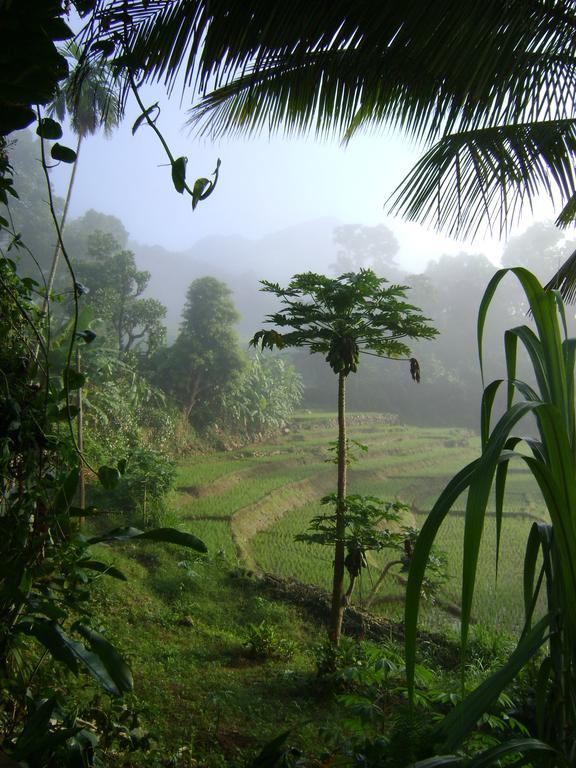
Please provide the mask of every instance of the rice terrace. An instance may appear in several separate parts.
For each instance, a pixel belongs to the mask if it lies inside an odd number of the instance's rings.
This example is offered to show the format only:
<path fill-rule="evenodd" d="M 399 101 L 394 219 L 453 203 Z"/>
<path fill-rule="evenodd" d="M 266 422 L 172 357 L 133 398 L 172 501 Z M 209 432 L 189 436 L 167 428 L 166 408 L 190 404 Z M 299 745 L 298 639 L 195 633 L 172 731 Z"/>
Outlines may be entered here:
<path fill-rule="evenodd" d="M 298 415 L 280 440 L 255 444 L 240 450 L 205 456 L 196 456 L 179 466 L 175 505 L 180 523 L 207 543 L 210 553 L 221 552 L 230 561 L 250 569 L 328 588 L 331 574 L 331 550 L 327 547 L 295 541 L 295 535 L 305 530 L 311 517 L 318 513 L 320 499 L 333 487 L 335 470 L 330 461 L 330 445 L 336 438 L 336 422 L 333 413 L 309 413 Z M 368 448 L 350 467 L 350 492 L 401 500 L 411 509 L 402 525 L 419 528 L 442 489 L 459 468 L 479 454 L 479 438 L 470 431 L 457 428 L 424 428 L 401 425 L 385 414 L 350 414 L 349 429 L 351 437 Z M 518 630 L 523 623 L 520 575 L 523 567 L 524 546 L 531 524 L 545 516 L 538 489 L 530 474 L 519 465 L 510 469 L 506 494 L 507 511 L 496 579 L 494 505 L 485 530 L 473 620 L 493 629 Z M 438 603 L 424 611 L 423 622 L 433 628 L 447 628 L 457 620 L 460 577 L 464 499 L 447 519 L 439 545 L 446 554 L 448 578 L 441 588 Z M 401 619 L 403 584 L 400 568 L 392 569 L 371 609 L 390 618 Z M 370 556 L 354 603 L 364 600 L 384 567 L 398 555 L 386 552 Z"/>

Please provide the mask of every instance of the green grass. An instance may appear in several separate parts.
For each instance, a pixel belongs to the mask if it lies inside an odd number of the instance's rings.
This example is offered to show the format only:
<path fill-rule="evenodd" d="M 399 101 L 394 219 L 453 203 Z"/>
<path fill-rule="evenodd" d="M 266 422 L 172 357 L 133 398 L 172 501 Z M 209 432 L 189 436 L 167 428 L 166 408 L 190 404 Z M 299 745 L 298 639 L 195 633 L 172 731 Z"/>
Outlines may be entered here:
<path fill-rule="evenodd" d="M 341 708 L 319 688 L 315 675 L 315 647 L 324 637 L 325 629 L 290 605 L 270 599 L 258 580 L 236 566 L 245 565 L 329 589 L 332 564 L 331 549 L 295 542 L 294 536 L 305 529 L 336 474 L 327 447 L 336 435 L 333 414 L 306 414 L 283 440 L 250 446 L 232 454 L 193 456 L 180 465 L 170 521 L 202 538 L 210 549 L 207 558 L 176 547 L 149 544 L 102 548 L 101 557 L 111 560 L 129 576 L 129 585 L 103 579 L 93 608 L 102 630 L 122 648 L 128 648 L 137 691 L 127 705 L 138 714 L 140 726 L 149 733 L 151 749 L 132 754 L 109 752 L 110 768 L 158 768 L 162 766 L 218 768 L 244 766 L 266 741 L 291 728 L 291 742 L 312 754 L 317 751 L 321 726 L 343 717 Z M 412 507 L 412 518 L 420 525 L 446 482 L 464 463 L 477 455 L 479 441 L 465 430 L 419 428 L 361 422 L 352 425 L 349 436 L 370 446 L 350 468 L 350 491 L 403 500 Z M 473 635 L 495 639 L 504 630 L 517 629 L 521 621 L 521 579 L 524 544 L 531 522 L 543 514 L 537 490 L 525 471 L 511 472 L 507 509 L 497 584 L 495 580 L 495 516 L 489 517 L 480 557 Z M 441 592 L 439 605 L 424 604 L 421 626 L 457 635 L 464 499 L 442 529 L 439 544 L 449 555 L 448 579 Z M 247 655 L 248 624 L 271 626 L 275 635 L 296 645 L 296 655 L 288 661 L 252 660 Z M 404 586 L 391 576 L 382 587 L 383 600 L 373 609 L 391 619 L 401 619 Z M 380 571 L 397 553 L 372 554 L 354 598 L 366 597 Z M 111 721 L 121 718 L 116 705 L 109 704 Z M 81 691 L 87 701 L 91 696 L 89 686 Z"/>
<path fill-rule="evenodd" d="M 222 557 L 202 557 L 176 547 L 152 545 L 107 548 L 102 554 L 129 577 L 128 585 L 104 579 L 95 599 L 102 629 L 119 647 L 129 649 L 128 657 L 134 673 L 136 694 L 128 699 L 127 706 L 138 713 L 140 725 L 149 733 L 152 749 L 132 755 L 109 755 L 109 766 L 207 766 L 245 766 L 247 758 L 283 730 L 294 728 L 294 744 L 308 750 L 316 743 L 319 723 L 339 716 L 331 696 L 319 697 L 314 682 L 314 649 L 323 637 L 323 630 L 290 606 L 272 601 L 254 578 L 249 578 Z M 277 636 L 294 644 L 297 652 L 289 661 L 251 660 L 246 649 L 249 623 L 272 625 Z M 185 761 L 189 750 L 200 763 Z"/>

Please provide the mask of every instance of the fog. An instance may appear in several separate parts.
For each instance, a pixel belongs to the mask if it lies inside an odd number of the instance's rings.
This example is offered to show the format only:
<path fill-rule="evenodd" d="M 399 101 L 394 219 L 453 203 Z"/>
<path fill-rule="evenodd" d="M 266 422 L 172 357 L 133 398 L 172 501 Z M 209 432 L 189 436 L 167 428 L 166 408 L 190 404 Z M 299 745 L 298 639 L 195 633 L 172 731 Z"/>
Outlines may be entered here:
<path fill-rule="evenodd" d="M 145 105 L 160 101 L 161 112 L 158 124 L 175 156 L 188 156 L 188 179 L 211 175 L 219 158 L 223 161 L 216 192 L 192 212 L 189 197 L 177 194 L 171 184 L 169 163 L 157 138 L 145 125 L 132 136 L 131 127 L 139 114 L 137 105 L 129 103 L 124 120 L 109 139 L 100 134 L 84 140 L 71 207 L 71 216 L 78 216 L 91 208 L 119 217 L 135 242 L 182 252 L 205 237 L 233 235 L 256 239 L 308 221 L 329 217 L 342 223 L 385 224 L 393 230 L 400 242 L 399 262 L 408 272 L 421 271 L 429 260 L 443 254 L 474 250 L 484 253 L 496 263 L 503 245 L 495 238 L 480 236 L 473 244 L 454 241 L 414 224 L 386 216 L 384 203 L 417 159 L 422 150 L 399 135 L 384 132 L 356 137 L 345 148 L 337 139 L 319 140 L 291 137 L 232 139 L 213 142 L 192 136 L 186 126 L 186 108 L 174 97 L 168 100 L 161 88 L 149 88 L 142 91 Z M 70 170 L 66 166 L 52 171 L 55 189 L 64 196 Z M 551 215 L 543 206 L 534 217 L 541 219 Z M 514 231 L 522 231 L 533 218 L 528 216 Z M 309 253 L 310 269 L 314 269 L 314 255 Z M 75 136 L 68 135 L 69 145 L 75 146 Z"/>

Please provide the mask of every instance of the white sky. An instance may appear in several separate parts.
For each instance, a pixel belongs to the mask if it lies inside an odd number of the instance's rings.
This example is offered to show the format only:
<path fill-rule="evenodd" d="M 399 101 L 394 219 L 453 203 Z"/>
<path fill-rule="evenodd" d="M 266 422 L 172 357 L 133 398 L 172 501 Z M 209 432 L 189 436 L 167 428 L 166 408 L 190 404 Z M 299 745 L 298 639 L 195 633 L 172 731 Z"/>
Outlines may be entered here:
<path fill-rule="evenodd" d="M 123 122 L 110 139 L 97 135 L 86 139 L 82 148 L 70 216 L 79 216 L 89 207 L 121 218 L 132 239 L 144 243 L 161 245 L 171 250 L 183 250 L 202 238 L 212 235 L 241 235 L 254 239 L 297 223 L 322 217 L 336 217 L 343 223 L 386 224 L 394 231 L 401 245 L 399 260 L 402 266 L 412 271 L 420 271 L 431 258 L 464 250 L 484 253 L 494 261 L 498 260 L 502 245 L 499 241 L 478 238 L 474 243 L 455 242 L 419 226 L 384 216 L 384 201 L 419 157 L 419 151 L 400 136 L 373 135 L 356 137 L 345 149 L 336 141 L 318 141 L 311 139 L 228 139 L 217 143 L 193 138 L 185 127 L 186 112 L 175 97 L 170 102 L 160 88 L 143 90 L 142 99 L 147 106 L 159 99 L 162 110 L 158 123 L 175 156 L 186 155 L 188 159 L 188 181 L 211 174 L 219 156 L 222 162 L 218 186 L 211 197 L 192 211 L 189 197 L 177 194 L 172 185 L 169 165 L 157 138 L 147 126 L 141 127 L 133 138 L 131 128 L 139 112 L 137 104 L 130 104 Z M 552 218 L 552 211 L 544 205 L 534 216 L 527 216 L 513 234 L 523 230 L 535 219 Z M 58 194 L 64 194 L 70 167 L 63 167 L 53 173 Z M 67 136 L 68 145 L 75 146 L 75 137 Z"/>

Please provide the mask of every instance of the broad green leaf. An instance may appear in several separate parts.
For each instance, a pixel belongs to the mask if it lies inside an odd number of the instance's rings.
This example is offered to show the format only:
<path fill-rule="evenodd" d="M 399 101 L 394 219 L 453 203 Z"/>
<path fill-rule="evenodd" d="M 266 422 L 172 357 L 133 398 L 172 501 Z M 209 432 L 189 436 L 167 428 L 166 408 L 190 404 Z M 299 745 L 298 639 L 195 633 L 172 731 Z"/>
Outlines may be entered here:
<path fill-rule="evenodd" d="M 170 543 L 194 549 L 203 553 L 207 552 L 206 545 L 199 539 L 191 534 L 171 528 L 159 528 L 144 532 L 139 529 L 131 527 L 122 528 L 116 529 L 106 534 L 88 539 L 86 543 L 91 544 L 114 541 L 147 540 Z"/>
<path fill-rule="evenodd" d="M 78 567 L 82 569 L 92 570 L 126 582 L 127 580 L 126 576 L 118 569 L 113 566 L 94 560 L 80 560 L 78 563 Z"/>
<path fill-rule="evenodd" d="M 474 756 L 467 764 L 467 768 L 486 768 L 492 765 L 503 765 L 499 761 L 508 756 L 517 753 L 524 755 L 531 755 L 539 752 L 548 753 L 549 756 L 554 755 L 558 755 L 557 751 L 551 746 L 541 741 L 531 738 L 519 738 L 508 740 L 494 746 Z"/>
<path fill-rule="evenodd" d="M 203 195 L 207 187 L 209 187 L 211 183 L 209 179 L 205 178 L 198 178 L 195 182 L 193 187 L 192 194 L 192 207 L 194 211 L 199 201 L 203 199 Z"/>
<path fill-rule="evenodd" d="M 484 382 L 483 342 L 483 336 L 484 328 L 487 312 L 495 292 L 499 284 L 508 271 L 507 268 L 496 272 L 490 281 L 486 289 L 481 302 L 478 315 L 477 328 L 477 340 L 480 368 L 482 380 Z"/>
<path fill-rule="evenodd" d="M 514 383 L 516 379 L 517 344 L 517 336 L 510 331 L 506 330 L 504 336 L 505 353 L 508 385 L 507 388 L 507 407 L 510 408 L 512 406 L 515 388 Z"/>
<path fill-rule="evenodd" d="M 499 562 L 504 504 L 505 490 L 506 485 L 509 461 L 513 458 L 518 458 L 514 451 L 514 449 L 518 443 L 522 442 L 522 439 L 513 437 L 508 439 L 500 456 L 496 472 L 495 483 L 495 509 L 496 531 L 496 561 L 495 565 L 496 581 L 498 576 Z"/>
<path fill-rule="evenodd" d="M 53 419 L 56 421 L 66 422 L 75 419 L 78 413 L 78 407 L 70 404 L 66 406 L 66 405 L 59 409 L 55 409 L 53 413 Z"/>
<path fill-rule="evenodd" d="M 37 709 L 28 718 L 16 744 L 16 750 L 19 760 L 23 759 L 28 753 L 31 746 L 35 746 L 46 733 L 49 729 L 50 721 L 57 705 L 54 697 L 44 700 Z"/>
<path fill-rule="evenodd" d="M 538 399 L 545 400 L 549 400 L 550 396 L 546 374 L 545 361 L 543 355 L 542 344 L 532 329 L 526 326 L 519 326 L 507 332 L 510 339 L 509 344 L 513 338 L 521 341 L 529 356 L 533 371 L 536 378 L 539 394 Z M 508 349 L 507 351 L 507 365 L 509 378 L 515 378 L 515 359 L 511 369 L 511 362 L 508 358 Z M 513 383 L 517 386 L 517 381 Z"/>
<path fill-rule="evenodd" d="M 97 334 L 90 329 L 82 331 L 78 331 L 76 334 L 77 337 L 83 339 L 86 344 L 90 344 L 97 338 Z"/>
<path fill-rule="evenodd" d="M 186 185 L 186 173 L 187 157 L 183 156 L 173 161 L 172 166 L 172 181 L 177 192 L 183 193 Z"/>
<path fill-rule="evenodd" d="M 477 469 L 479 458 L 464 468 L 450 481 L 442 492 L 428 515 L 416 540 L 410 566 L 406 591 L 405 614 L 405 644 L 406 670 L 409 695 L 412 700 L 414 692 L 414 677 L 415 671 L 417 627 L 422 584 L 424 579 L 425 571 L 433 544 L 441 525 L 455 502 L 463 492 L 468 489 Z"/>
<path fill-rule="evenodd" d="M 48 117 L 47 117 L 40 120 L 36 130 L 37 135 L 48 140 L 57 140 L 61 138 L 63 134 L 61 126 L 58 122 Z"/>
<path fill-rule="evenodd" d="M 98 470 L 98 477 L 103 487 L 107 490 L 113 490 L 118 484 L 121 478 L 121 475 L 119 471 L 116 467 L 102 466 Z"/>
<path fill-rule="evenodd" d="M 575 395 L 575 379 L 576 357 L 576 338 L 568 339 L 563 342 L 563 347 L 568 390 L 567 395 L 568 402 L 576 404 Z M 572 411 L 572 420 L 568 422 L 569 436 L 570 443 L 574 446 L 576 443 L 576 412 Z"/>
<path fill-rule="evenodd" d="M 62 375 L 64 387 L 70 390 L 76 390 L 81 388 L 85 385 L 86 376 L 72 368 L 66 367 L 63 371 Z"/>
<path fill-rule="evenodd" d="M 462 575 L 462 598 L 461 643 L 463 654 L 466 647 L 471 616 L 478 561 L 487 506 L 497 466 L 503 449 L 510 432 L 523 417 L 537 409 L 538 403 L 520 401 L 504 413 L 491 434 L 482 454 L 471 482 L 466 505 L 464 533 L 464 541 Z"/>
<path fill-rule="evenodd" d="M 200 178 L 196 180 L 192 192 L 192 208 L 194 210 L 199 202 L 208 198 L 213 192 L 218 181 L 220 165 L 222 160 L 218 159 L 215 170 L 212 175 L 214 176 L 213 182 L 205 178 Z"/>
<path fill-rule="evenodd" d="M 554 293 L 544 290 L 535 276 L 526 269 L 519 267 L 511 270 L 519 280 L 528 298 L 542 348 L 542 353 L 550 400 L 558 406 L 566 418 L 566 410 L 569 406 L 566 400 L 567 388 L 566 374 L 563 362 L 562 342 L 557 317 L 557 307 Z"/>
<path fill-rule="evenodd" d="M 33 757 L 46 751 L 50 754 L 58 746 L 63 744 L 80 731 L 80 727 L 62 728 L 55 730 L 50 729 L 52 719 L 59 709 L 55 698 L 51 698 L 42 702 L 36 711 L 29 716 L 12 752 L 11 756 L 20 763 L 25 760 L 28 756 Z"/>
<path fill-rule="evenodd" d="M 249 764 L 249 768 L 277 768 L 286 751 L 284 745 L 291 731 L 289 730 L 282 733 L 264 746 L 260 753 Z"/>
<path fill-rule="evenodd" d="M 80 726 L 60 729 L 53 730 L 47 730 L 35 740 L 26 743 L 21 746 L 19 742 L 13 754 L 14 758 L 20 761 L 17 765 L 31 765 L 25 758 L 29 756 L 33 758 L 35 755 L 40 753 L 54 754 L 57 748 L 66 744 L 78 734 L 81 730 Z M 12 764 L 6 767 L 7 768 L 12 768 Z"/>
<path fill-rule="evenodd" d="M 74 627 L 76 631 L 80 634 L 88 641 L 90 648 L 97 656 L 105 668 L 108 674 L 113 681 L 120 695 L 133 691 L 133 679 L 131 670 L 116 648 L 100 633 L 82 624 L 77 623 Z"/>
<path fill-rule="evenodd" d="M 54 631 L 59 637 L 63 646 L 67 649 L 88 672 L 109 694 L 116 696 L 121 696 L 125 689 L 119 688 L 114 678 L 108 670 L 104 661 L 100 658 L 99 653 L 88 650 L 83 644 L 70 638 L 59 625 L 54 625 Z"/>
<path fill-rule="evenodd" d="M 502 378 L 494 381 L 484 389 L 481 407 L 481 445 L 485 446 L 489 439 L 491 418 L 492 410 L 495 398 L 499 388 L 503 382 Z"/>
<path fill-rule="evenodd" d="M 114 678 L 108 670 L 106 666 L 114 656 L 108 647 L 109 643 L 103 639 L 97 643 L 98 638 L 93 639 L 98 653 L 87 650 L 81 643 L 71 639 L 57 623 L 40 619 L 36 619 L 31 623 L 22 622 L 14 628 L 38 639 L 47 649 L 56 660 L 65 664 L 75 675 L 78 671 L 78 664 L 84 666 L 91 675 L 105 690 L 114 695 L 119 696 L 125 689 L 119 686 Z M 121 681 L 122 679 L 120 668 L 113 665 L 113 674 Z M 100 658 L 98 654 L 102 654 L 105 661 Z"/>
<path fill-rule="evenodd" d="M 523 586 L 525 617 L 525 631 L 530 629 L 534 610 L 540 590 L 543 575 L 549 555 L 551 527 L 547 524 L 533 523 L 529 534 L 525 552 L 523 575 Z M 536 571 L 538 556 L 542 546 L 544 561 L 538 581 L 536 582 Z"/>
<path fill-rule="evenodd" d="M 77 656 L 72 651 L 62 640 L 62 636 L 57 630 L 58 625 L 54 622 L 43 619 L 36 618 L 29 622 L 22 622 L 14 627 L 15 632 L 20 632 L 36 638 L 50 653 L 55 660 L 61 662 L 71 671 L 76 675 L 78 671 Z"/>
<path fill-rule="evenodd" d="M 61 486 L 54 500 L 53 507 L 56 513 L 68 513 L 73 502 L 77 491 L 78 486 L 80 466 L 78 465 L 71 469 Z"/>
<path fill-rule="evenodd" d="M 76 152 L 68 147 L 62 145 L 57 142 L 52 146 L 51 151 L 51 156 L 54 160 L 61 161 L 66 163 L 71 164 L 75 163 L 77 158 Z"/>

